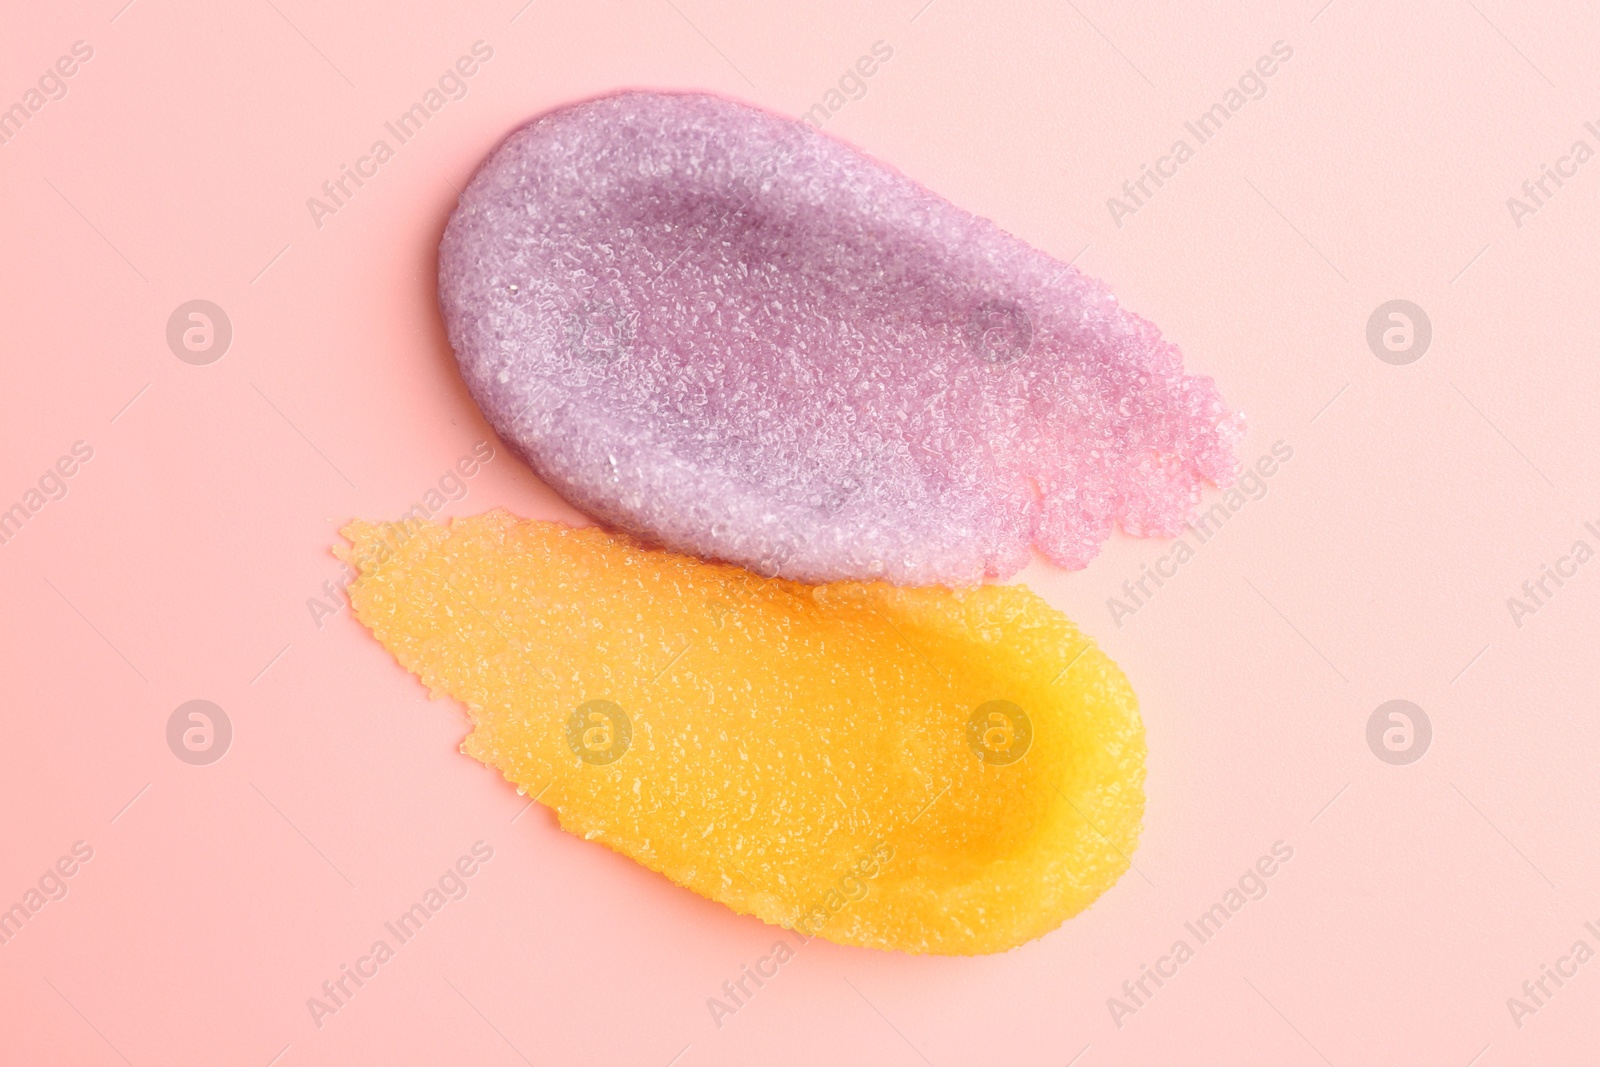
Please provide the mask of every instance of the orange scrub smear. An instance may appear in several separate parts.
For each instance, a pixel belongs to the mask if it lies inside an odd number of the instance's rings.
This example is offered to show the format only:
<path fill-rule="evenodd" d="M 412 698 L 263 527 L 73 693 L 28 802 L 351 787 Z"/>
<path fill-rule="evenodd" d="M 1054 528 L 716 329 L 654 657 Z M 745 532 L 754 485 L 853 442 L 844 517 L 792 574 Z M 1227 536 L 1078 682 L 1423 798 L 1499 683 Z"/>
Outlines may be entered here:
<path fill-rule="evenodd" d="M 986 586 L 961 591 L 848 582 L 814 586 L 760 578 L 744 570 L 654 550 L 604 531 L 522 520 L 500 511 L 444 525 L 351 523 L 344 555 L 362 571 L 350 590 L 356 614 L 403 666 L 467 707 L 475 726 L 462 748 L 556 811 L 562 828 L 602 843 L 737 912 L 839 943 L 920 953 L 973 954 L 1006 950 L 1052 930 L 1115 884 L 1135 847 L 1143 808 L 1144 736 L 1134 695 L 1120 670 L 1066 618 L 1024 587 Z"/>

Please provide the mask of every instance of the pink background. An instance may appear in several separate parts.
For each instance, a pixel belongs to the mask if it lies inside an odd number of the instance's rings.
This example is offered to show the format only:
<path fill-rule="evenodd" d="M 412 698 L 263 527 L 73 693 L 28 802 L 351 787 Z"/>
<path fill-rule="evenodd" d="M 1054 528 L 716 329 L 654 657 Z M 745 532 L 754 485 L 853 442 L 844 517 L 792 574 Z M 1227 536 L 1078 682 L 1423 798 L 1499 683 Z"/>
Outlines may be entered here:
<path fill-rule="evenodd" d="M 1590 962 L 1517 1027 L 1505 1002 L 1600 920 L 1594 662 L 1600 562 L 1589 562 L 1519 627 L 1506 603 L 1600 519 L 1595 482 L 1600 163 L 1591 161 L 1518 227 L 1505 201 L 1600 121 L 1599 15 L 1584 5 L 1455 0 L 1210 4 L 896 2 L 760 5 L 724 0 L 552 0 L 386 5 L 150 0 L 38 5 L 9 0 L 0 48 L 0 106 L 10 106 L 78 39 L 94 54 L 0 152 L 0 302 L 6 377 L 0 396 L 0 507 L 10 507 L 79 439 L 94 454 L 0 551 L 5 731 L 0 760 L 0 908 L 16 903 L 80 839 L 94 855 L 0 952 L 0 1062 L 23 1064 L 667 1063 L 1558 1064 L 1594 1062 L 1600 962 Z M 1140 691 L 1149 732 L 1149 807 L 1135 872 L 1062 930 L 1000 957 L 934 960 L 812 944 L 719 1030 L 705 1002 L 780 933 L 678 889 L 630 861 L 561 833 L 492 772 L 456 752 L 465 716 L 425 695 L 343 610 L 315 624 L 307 602 L 340 573 L 328 547 L 349 517 L 394 518 L 489 432 L 456 377 L 432 299 L 434 247 L 459 187 L 495 140 L 542 109 L 624 85 L 707 88 L 797 116 L 881 39 L 894 55 L 825 126 L 950 198 L 1099 277 L 1163 329 L 1251 420 L 1245 460 L 1287 441 L 1294 458 L 1136 613 L 1114 624 L 1106 600 L 1171 546 L 1118 537 L 1084 573 L 1035 566 L 1022 578 L 1100 639 Z M 478 839 L 495 854 L 453 902 L 319 1030 L 305 1004 Z M 304 204 L 480 38 L 494 58 L 320 230 Z M 1105 203 L 1280 39 L 1294 56 L 1147 204 L 1115 226 Z M 1106 1003 L 1280 839 L 1295 853 L 1253 900 L 1119 1028 Z M 503 450 L 445 512 L 577 517 Z M 1417 702 L 1433 722 L 1432 748 L 1411 766 L 1382 763 L 1364 739 L 1372 709 L 1395 697 Z M 220 362 L 190 366 L 166 346 L 167 316 L 193 297 L 224 307 L 235 337 Z M 1420 362 L 1392 367 L 1367 348 L 1367 317 L 1393 297 L 1424 307 L 1435 336 Z M 167 717 L 195 697 L 224 707 L 235 736 L 219 763 L 192 767 L 167 748 Z"/>

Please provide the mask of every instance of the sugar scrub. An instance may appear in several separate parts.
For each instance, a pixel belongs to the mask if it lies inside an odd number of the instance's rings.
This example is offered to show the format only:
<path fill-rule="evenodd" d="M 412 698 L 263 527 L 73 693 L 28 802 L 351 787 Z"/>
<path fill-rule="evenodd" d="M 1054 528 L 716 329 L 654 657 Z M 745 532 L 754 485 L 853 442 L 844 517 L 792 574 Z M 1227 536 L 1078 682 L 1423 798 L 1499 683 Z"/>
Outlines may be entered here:
<path fill-rule="evenodd" d="M 1228 483 L 1241 426 L 1208 378 L 1185 374 L 1179 351 L 1099 283 L 813 127 L 707 95 L 624 92 L 556 110 L 513 132 L 476 172 L 448 223 L 440 250 L 439 295 L 450 341 L 469 389 L 495 429 L 568 501 L 605 524 L 680 552 L 737 563 L 759 574 L 817 582 L 845 579 L 962 585 L 1016 573 L 1035 547 L 1061 567 L 1082 568 L 1115 526 L 1135 535 L 1177 535 L 1204 485 Z"/>
<path fill-rule="evenodd" d="M 996 953 L 1042 935 L 1089 905 L 1124 873 L 1137 841 L 1144 802 L 1144 734 L 1134 695 L 1120 670 L 1066 618 L 1024 587 L 900 588 L 884 582 L 805 585 L 652 549 L 599 529 L 519 520 L 502 511 L 443 524 L 350 524 L 343 556 L 362 572 L 349 589 L 356 615 L 391 653 L 435 693 L 460 700 L 473 722 L 462 748 L 553 810 L 565 830 L 599 842 L 742 914 L 844 944 L 942 954 Z"/>

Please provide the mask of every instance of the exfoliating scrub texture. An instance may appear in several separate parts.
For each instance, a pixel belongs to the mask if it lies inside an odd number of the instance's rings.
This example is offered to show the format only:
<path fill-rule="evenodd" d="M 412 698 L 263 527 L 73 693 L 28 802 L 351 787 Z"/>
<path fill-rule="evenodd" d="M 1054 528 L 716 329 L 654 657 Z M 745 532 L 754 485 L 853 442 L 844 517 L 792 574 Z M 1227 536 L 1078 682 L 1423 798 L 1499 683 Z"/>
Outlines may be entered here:
<path fill-rule="evenodd" d="M 679 552 L 736 563 L 758 574 L 812 581 L 884 579 L 900 585 L 964 585 L 1017 573 L 1035 547 L 1061 567 L 1082 568 L 1115 526 L 1137 536 L 1179 534 L 1203 485 L 1231 482 L 1242 421 L 1227 410 L 1210 378 L 1186 375 L 1179 352 L 1151 323 L 1124 309 L 1105 286 L 932 193 L 895 170 L 806 125 L 706 95 L 627 92 L 565 107 L 516 130 L 479 168 L 449 221 L 440 250 L 439 295 L 450 341 L 470 391 L 494 427 L 558 493 L 600 522 Z"/>
<path fill-rule="evenodd" d="M 1124 873 L 1136 844 L 1143 807 L 1144 735 L 1134 695 L 1120 670 L 1063 616 L 1023 587 L 906 589 L 881 582 L 804 585 L 657 550 L 599 529 L 522 520 L 500 511 L 445 524 L 350 524 L 341 554 L 361 572 L 349 590 L 356 615 L 391 653 L 435 693 L 460 700 L 474 724 L 462 747 L 554 811 L 564 829 L 605 845 L 738 912 L 839 943 L 920 953 L 973 954 L 1005 950 L 1048 932 L 1089 905 Z"/>

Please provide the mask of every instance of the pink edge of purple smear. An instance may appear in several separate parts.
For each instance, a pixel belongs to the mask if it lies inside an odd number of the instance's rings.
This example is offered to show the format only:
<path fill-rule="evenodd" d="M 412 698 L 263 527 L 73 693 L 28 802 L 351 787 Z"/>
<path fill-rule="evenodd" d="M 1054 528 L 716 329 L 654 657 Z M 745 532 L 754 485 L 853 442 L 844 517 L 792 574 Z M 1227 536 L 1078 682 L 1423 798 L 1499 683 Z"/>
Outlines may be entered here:
<path fill-rule="evenodd" d="M 930 192 L 894 169 L 804 124 L 708 95 L 624 92 L 551 111 L 511 134 L 479 168 L 449 221 L 440 251 L 439 294 L 450 341 L 469 389 L 493 426 L 560 495 L 603 523 L 678 552 L 739 564 L 760 574 L 814 582 L 852 579 L 957 586 L 1010 577 L 1028 563 L 1032 546 L 1062 568 L 1085 567 L 1115 526 L 1140 537 L 1179 534 L 1206 484 L 1231 484 L 1243 417 L 1228 412 L 1211 378 L 1184 374 L 1180 351 L 1098 282 Z"/>

